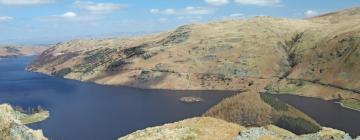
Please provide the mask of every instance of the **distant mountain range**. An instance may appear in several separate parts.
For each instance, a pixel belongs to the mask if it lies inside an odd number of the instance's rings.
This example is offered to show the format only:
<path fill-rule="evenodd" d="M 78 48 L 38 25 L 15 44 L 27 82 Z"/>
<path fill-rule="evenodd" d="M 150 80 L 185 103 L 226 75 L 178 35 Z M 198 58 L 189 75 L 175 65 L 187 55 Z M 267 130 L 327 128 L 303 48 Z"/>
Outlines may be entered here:
<path fill-rule="evenodd" d="M 0 44 L 8 44 L 10 43 L 12 45 L 30 45 L 28 44 L 37 45 L 48 45 L 55 44 L 61 42 L 68 41 L 76 39 L 88 39 L 97 38 L 97 39 L 101 38 L 105 38 L 124 37 L 128 37 L 144 35 L 151 34 L 156 32 L 158 31 L 145 31 L 141 32 L 121 32 L 107 33 L 92 35 L 72 36 L 70 35 L 66 37 L 65 36 L 59 37 L 49 37 L 33 38 L 29 38 L 13 39 L 1 40 L 0 38 Z"/>
<path fill-rule="evenodd" d="M 44 46 L 36 46 L 38 47 L 32 46 L 9 46 L 3 45 L 5 46 L 0 46 L 0 57 L 10 57 L 25 56 L 38 55 L 45 50 L 49 48 L 50 47 Z"/>

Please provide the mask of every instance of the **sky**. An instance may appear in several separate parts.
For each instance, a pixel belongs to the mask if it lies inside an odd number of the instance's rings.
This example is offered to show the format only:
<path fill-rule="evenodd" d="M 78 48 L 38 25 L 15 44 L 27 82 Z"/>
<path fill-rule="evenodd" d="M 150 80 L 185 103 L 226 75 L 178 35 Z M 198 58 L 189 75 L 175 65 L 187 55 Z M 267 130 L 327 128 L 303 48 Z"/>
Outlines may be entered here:
<path fill-rule="evenodd" d="M 360 0 L 0 0 L 0 44 L 50 44 L 80 38 L 89 38 L 145 34 L 169 30 L 173 29 L 180 25 L 193 23 L 197 23 L 221 20 L 250 18 L 256 16 L 268 16 L 299 19 L 318 15 L 324 13 L 352 7 L 360 6 Z"/>

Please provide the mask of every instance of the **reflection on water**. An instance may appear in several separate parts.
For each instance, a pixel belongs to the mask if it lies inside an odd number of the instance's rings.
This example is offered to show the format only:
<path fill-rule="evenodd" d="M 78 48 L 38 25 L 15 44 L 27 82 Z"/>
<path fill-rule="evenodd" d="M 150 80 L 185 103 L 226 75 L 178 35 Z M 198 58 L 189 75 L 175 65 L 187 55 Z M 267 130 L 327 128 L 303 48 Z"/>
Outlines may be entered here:
<path fill-rule="evenodd" d="M 162 124 L 200 115 L 210 107 L 233 93 L 218 91 L 179 91 L 157 90 L 148 90 L 124 87 L 102 86 L 89 83 L 82 83 L 77 81 L 60 79 L 36 73 L 30 73 L 24 71 L 25 66 L 34 58 L 30 57 L 22 57 L 20 58 L 9 58 L 0 60 L 0 103 L 8 103 L 26 108 L 31 107 L 42 106 L 50 111 L 50 118 L 41 123 L 30 125 L 30 127 L 38 129 L 43 129 L 45 135 L 51 139 L 60 140 L 77 139 L 86 139 L 97 140 L 114 139 L 139 129 Z M 180 97 L 195 95 L 205 99 L 205 102 L 193 104 L 188 104 L 178 101 Z"/>

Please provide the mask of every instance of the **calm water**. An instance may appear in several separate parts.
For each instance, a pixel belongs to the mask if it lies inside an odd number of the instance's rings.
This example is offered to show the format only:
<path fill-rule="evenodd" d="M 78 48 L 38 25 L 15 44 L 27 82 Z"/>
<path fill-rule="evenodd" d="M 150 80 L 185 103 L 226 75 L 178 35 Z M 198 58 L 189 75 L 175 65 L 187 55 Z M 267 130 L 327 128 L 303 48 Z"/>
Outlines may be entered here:
<path fill-rule="evenodd" d="M 306 97 L 302 97 L 291 95 L 276 95 L 280 100 L 284 101 L 293 106 L 297 108 L 307 114 L 323 126 L 325 126 L 337 129 L 342 130 L 348 133 L 353 137 L 360 136 L 360 111 L 356 111 L 342 107 L 338 104 L 331 101 L 326 101 L 319 99 Z"/>
<path fill-rule="evenodd" d="M 103 86 L 94 84 L 56 78 L 36 73 L 32 73 L 24 71 L 25 66 L 34 58 L 30 57 L 22 57 L 20 58 L 12 58 L 0 59 L 0 103 L 8 103 L 26 108 L 29 107 L 35 107 L 39 105 L 50 111 L 50 118 L 43 122 L 30 125 L 30 127 L 38 129 L 43 129 L 45 136 L 51 139 L 58 140 L 81 140 L 79 139 L 103 140 L 114 139 L 127 134 L 136 130 L 165 123 L 172 122 L 191 117 L 200 115 L 210 107 L 226 97 L 233 94 L 229 92 L 213 91 L 178 91 L 156 90 L 146 90 L 124 87 Z M 205 99 L 205 102 L 193 104 L 188 104 L 178 101 L 183 96 L 195 95 L 194 94 Z"/>

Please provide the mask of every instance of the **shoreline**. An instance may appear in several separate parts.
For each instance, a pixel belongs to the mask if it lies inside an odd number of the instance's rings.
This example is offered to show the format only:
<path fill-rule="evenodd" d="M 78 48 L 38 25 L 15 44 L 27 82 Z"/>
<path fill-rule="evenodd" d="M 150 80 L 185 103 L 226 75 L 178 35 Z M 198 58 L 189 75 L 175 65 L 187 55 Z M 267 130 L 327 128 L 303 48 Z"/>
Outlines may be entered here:
<path fill-rule="evenodd" d="M 131 88 L 143 90 L 161 90 L 180 91 L 205 91 L 203 92 L 209 91 L 228 92 L 232 94 L 236 94 L 241 93 L 248 91 L 249 90 L 231 90 L 221 89 L 223 90 L 215 89 L 195 89 L 187 88 L 189 89 L 182 88 L 184 89 L 168 88 L 147 88 L 135 86 L 127 85 L 117 85 L 103 84 L 92 81 L 85 81 L 74 79 L 57 77 L 50 74 L 45 73 L 36 71 L 26 70 L 24 71 L 35 73 L 46 75 L 51 77 L 58 78 L 66 80 L 70 80 L 79 82 L 93 84 L 102 86 L 119 87 Z M 266 93 L 273 94 L 281 94 L 292 95 L 302 97 L 317 98 L 325 101 L 329 101 L 331 100 L 326 100 L 320 97 L 315 97 L 305 96 L 300 94 L 296 94 L 285 92 L 271 92 L 267 91 Z M 360 112 L 360 110 L 356 109 L 346 106 L 339 102 L 333 102 L 341 105 L 341 107 L 349 109 Z M 258 92 L 261 93 L 261 92 L 262 91 Z M 199 94 L 201 94 L 200 92 Z M 229 98 L 228 96 L 227 98 Z"/>
<path fill-rule="evenodd" d="M 341 107 L 346 108 L 351 110 L 358 111 L 360 112 L 360 109 L 350 108 L 352 107 L 347 106 L 340 102 L 335 102 L 333 103 L 340 104 Z"/>
<path fill-rule="evenodd" d="M 180 91 L 202 91 L 207 92 L 205 91 L 220 92 L 228 92 L 234 94 L 240 93 L 248 91 L 248 89 L 216 89 L 198 88 L 155 88 L 138 86 L 126 85 L 117 85 L 105 84 L 93 81 L 86 81 L 82 80 L 74 79 L 63 77 L 57 77 L 48 73 L 36 71 L 26 69 L 24 70 L 31 73 L 35 73 L 45 75 L 54 78 L 59 78 L 59 79 L 75 81 L 85 83 L 98 85 L 102 86 L 117 87 L 121 87 L 138 89 L 143 90 L 161 90 Z"/>
<path fill-rule="evenodd" d="M 296 94 L 284 92 L 264 92 L 267 93 L 275 95 L 290 95 L 302 97 L 314 98 L 319 99 L 326 101 L 334 101 L 332 100 L 327 100 L 320 97 L 317 97 L 305 96 L 301 94 Z M 359 111 L 360 113 L 360 109 L 357 109 L 349 107 L 338 101 L 336 101 L 332 103 L 340 104 L 340 106 L 344 108 L 349 109 L 356 111 Z"/>

